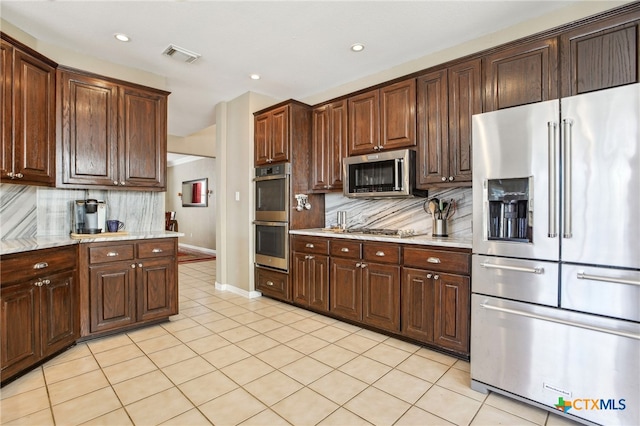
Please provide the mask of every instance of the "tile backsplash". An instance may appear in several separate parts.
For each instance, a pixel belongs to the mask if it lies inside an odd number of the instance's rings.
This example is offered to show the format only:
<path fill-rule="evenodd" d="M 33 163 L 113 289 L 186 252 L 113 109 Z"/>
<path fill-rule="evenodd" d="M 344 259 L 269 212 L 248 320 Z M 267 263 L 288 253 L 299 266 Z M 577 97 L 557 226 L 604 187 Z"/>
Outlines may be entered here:
<path fill-rule="evenodd" d="M 164 229 L 165 192 L 127 191 L 89 190 L 70 190 L 11 184 L 0 184 L 0 240 L 44 236 L 67 235 L 71 232 L 72 204 L 73 200 L 92 198 L 103 200 L 107 203 L 107 219 L 117 219 L 125 222 L 125 230 L 135 232 L 160 231 Z"/>
<path fill-rule="evenodd" d="M 448 236 L 471 237 L 472 209 L 472 188 L 455 188 L 454 189 L 436 190 L 429 191 L 428 198 L 386 199 L 380 199 L 370 200 L 346 198 L 341 194 L 331 193 L 325 195 L 325 227 L 337 226 L 337 211 L 347 211 L 347 227 L 356 227 L 388 228 L 405 230 L 412 229 L 417 233 L 426 234 L 432 234 L 432 221 L 431 214 L 424 209 L 425 202 L 434 197 L 445 200 L 455 199 L 456 211 L 448 223 Z"/>

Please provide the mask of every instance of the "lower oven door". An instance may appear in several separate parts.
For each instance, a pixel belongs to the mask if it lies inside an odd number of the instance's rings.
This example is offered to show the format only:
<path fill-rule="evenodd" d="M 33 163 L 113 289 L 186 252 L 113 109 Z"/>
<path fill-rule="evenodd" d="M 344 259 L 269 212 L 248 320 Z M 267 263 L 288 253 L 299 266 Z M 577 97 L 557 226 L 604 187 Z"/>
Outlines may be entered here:
<path fill-rule="evenodd" d="M 289 227 L 287 222 L 273 222 L 255 221 L 255 263 L 260 265 L 288 271 L 289 255 L 289 246 L 288 241 Z"/>
<path fill-rule="evenodd" d="M 640 331 L 640 324 L 631 322 L 474 294 L 472 294 L 471 369 L 472 388 L 479 390 L 485 388 L 527 399 L 553 410 L 559 405 L 572 403 L 564 409 L 566 414 L 599 424 L 620 425 L 640 424 Z"/>

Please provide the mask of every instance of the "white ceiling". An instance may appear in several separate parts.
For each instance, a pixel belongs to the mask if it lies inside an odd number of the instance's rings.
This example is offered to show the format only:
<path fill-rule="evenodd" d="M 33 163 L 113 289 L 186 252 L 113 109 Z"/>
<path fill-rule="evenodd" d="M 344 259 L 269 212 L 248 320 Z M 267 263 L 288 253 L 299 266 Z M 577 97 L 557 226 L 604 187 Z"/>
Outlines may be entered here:
<path fill-rule="evenodd" d="M 526 0 L 492 1 L 256 1 L 21 1 L 1 0 L 0 13 L 3 19 L 40 40 L 104 60 L 164 76 L 169 90 L 169 134 L 185 136 L 214 124 L 214 106 L 221 101 L 228 101 L 250 90 L 279 99 L 303 99 L 435 52 L 553 11 L 580 0 L 552 1 Z M 170 43 L 201 54 L 201 58 L 191 65 L 160 55 Z M 133 40 L 128 43 L 117 42 L 112 35 L 117 32 L 127 33 Z M 365 51 L 352 53 L 348 47 L 357 42 L 365 44 Z M 257 72 L 263 77 L 256 82 L 248 77 Z"/>

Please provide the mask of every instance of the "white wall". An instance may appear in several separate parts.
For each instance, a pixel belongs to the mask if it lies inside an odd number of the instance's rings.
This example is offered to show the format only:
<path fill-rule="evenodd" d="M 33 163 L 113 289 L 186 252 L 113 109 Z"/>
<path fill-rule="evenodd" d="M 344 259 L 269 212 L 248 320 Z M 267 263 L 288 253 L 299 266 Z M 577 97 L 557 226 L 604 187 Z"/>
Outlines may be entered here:
<path fill-rule="evenodd" d="M 198 132 L 192 134 L 186 137 L 182 137 L 169 135 L 167 143 L 167 148 L 168 152 L 184 154 L 188 154 L 209 157 L 216 157 L 216 126 L 212 125 Z"/>

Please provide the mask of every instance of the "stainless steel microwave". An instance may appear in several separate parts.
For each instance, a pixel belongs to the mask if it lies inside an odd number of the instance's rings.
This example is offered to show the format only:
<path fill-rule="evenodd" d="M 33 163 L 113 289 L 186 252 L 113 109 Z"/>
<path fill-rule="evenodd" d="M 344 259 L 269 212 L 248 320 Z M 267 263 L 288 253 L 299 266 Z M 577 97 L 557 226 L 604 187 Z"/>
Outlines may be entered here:
<path fill-rule="evenodd" d="M 361 198 L 397 198 L 417 196 L 426 196 L 426 191 L 417 190 L 414 188 L 415 182 L 415 151 L 407 149 L 377 153 L 366 155 L 343 158 L 343 192 L 346 197 Z"/>

